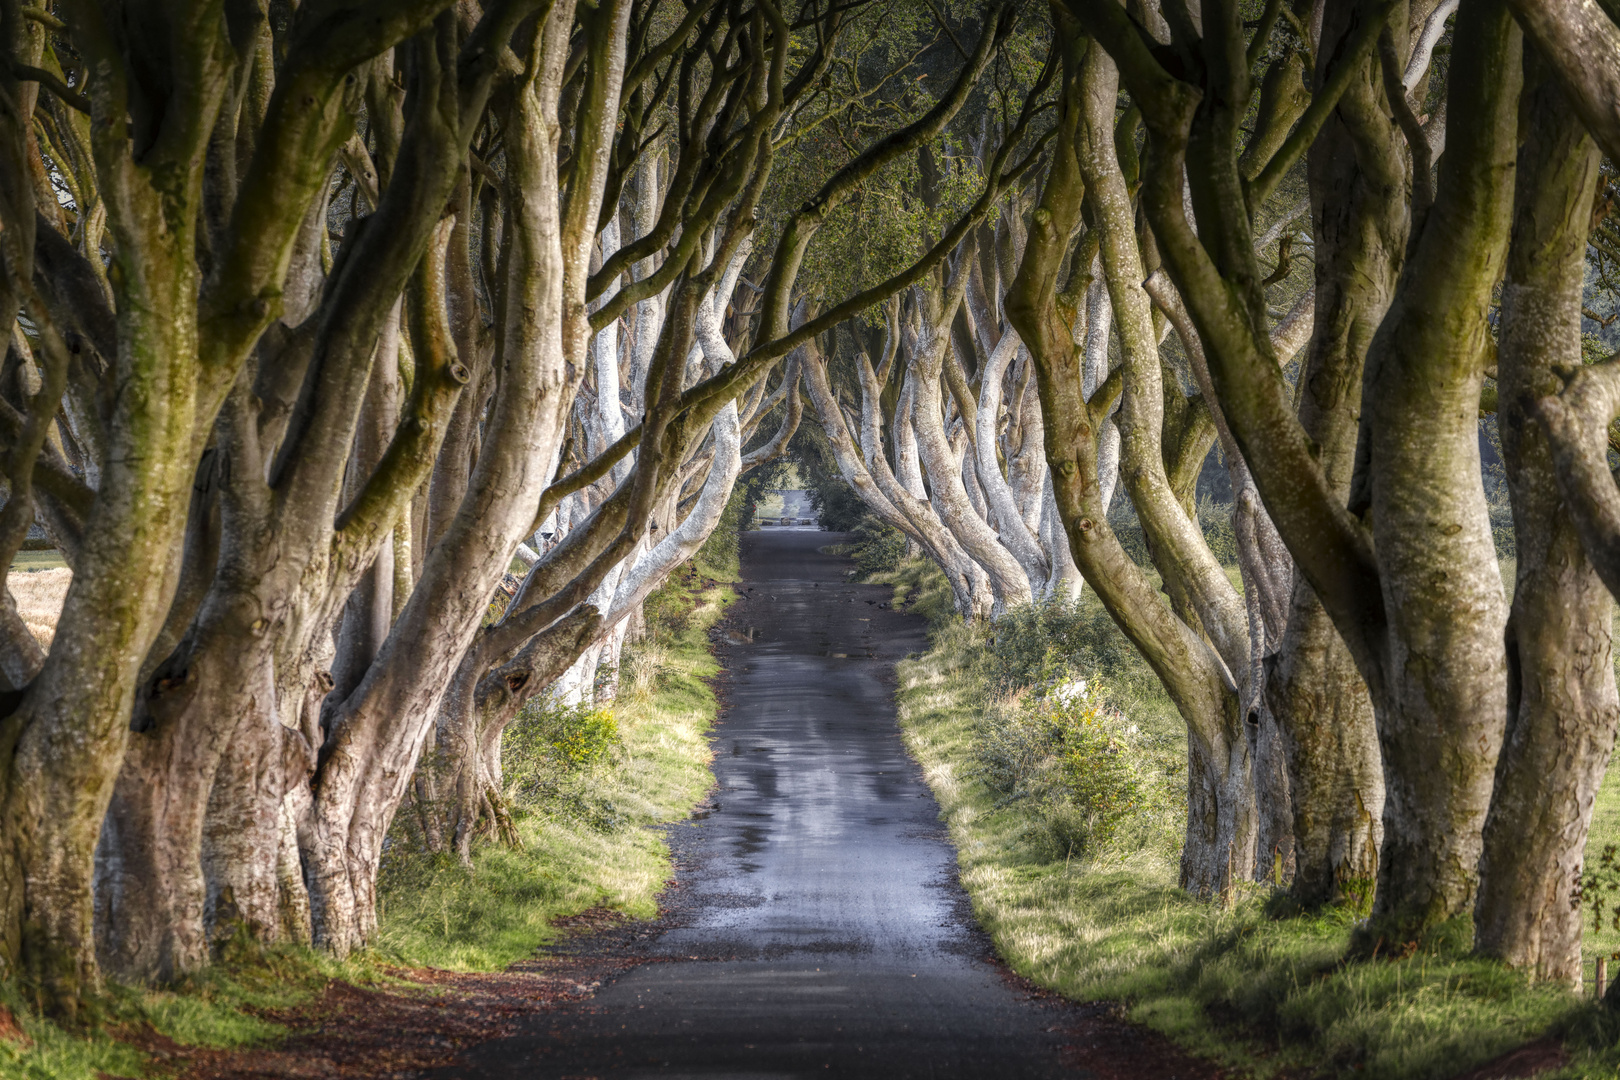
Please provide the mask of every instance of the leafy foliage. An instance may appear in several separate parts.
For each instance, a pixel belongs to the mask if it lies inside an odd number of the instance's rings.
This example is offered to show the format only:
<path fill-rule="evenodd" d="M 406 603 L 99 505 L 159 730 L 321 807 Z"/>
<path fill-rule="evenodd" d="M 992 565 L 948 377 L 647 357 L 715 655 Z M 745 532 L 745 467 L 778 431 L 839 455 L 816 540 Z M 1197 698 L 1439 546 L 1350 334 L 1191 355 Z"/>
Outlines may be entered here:
<path fill-rule="evenodd" d="M 1231 521 L 1233 507 L 1231 503 L 1219 503 L 1207 494 L 1199 498 L 1197 506 L 1197 516 L 1205 541 L 1214 557 L 1224 565 L 1236 564 L 1238 556 L 1236 536 Z"/>
<path fill-rule="evenodd" d="M 851 532 L 850 554 L 854 557 L 859 578 L 866 581 L 871 575 L 896 570 L 905 556 L 906 542 L 904 534 L 886 525 L 871 515 L 864 515 Z"/>
<path fill-rule="evenodd" d="M 522 773 L 549 770 L 571 773 L 586 769 L 609 760 L 623 745 L 612 710 L 587 704 L 564 705 L 543 697 L 530 700 L 508 728 L 503 745 L 505 766 L 513 780 Z"/>
<path fill-rule="evenodd" d="M 751 470 L 737 481 L 724 515 L 715 532 L 725 537 L 719 544 L 731 555 L 735 556 L 741 533 L 753 529 L 759 504 L 767 491 L 781 486 L 793 463 L 789 458 L 780 458 L 775 461 Z"/>
<path fill-rule="evenodd" d="M 1007 694 L 1023 687 L 1047 684 L 1071 678 L 1101 679 L 1107 686 L 1111 702 L 1162 737 L 1179 737 L 1183 725 L 1153 672 L 1096 599 L 1088 593 L 1073 601 L 1051 598 L 1010 609 L 994 625 L 984 671 L 994 694 Z"/>
<path fill-rule="evenodd" d="M 978 776 L 1006 802 L 1028 800 L 1037 817 L 1036 846 L 1051 857 L 1067 858 L 1092 856 L 1114 842 L 1127 824 L 1150 807 L 1159 778 L 1151 764 L 1153 750 L 1141 736 L 1139 727 L 1108 706 L 1101 686 L 1074 679 L 1016 692 L 990 705 L 979 724 Z"/>

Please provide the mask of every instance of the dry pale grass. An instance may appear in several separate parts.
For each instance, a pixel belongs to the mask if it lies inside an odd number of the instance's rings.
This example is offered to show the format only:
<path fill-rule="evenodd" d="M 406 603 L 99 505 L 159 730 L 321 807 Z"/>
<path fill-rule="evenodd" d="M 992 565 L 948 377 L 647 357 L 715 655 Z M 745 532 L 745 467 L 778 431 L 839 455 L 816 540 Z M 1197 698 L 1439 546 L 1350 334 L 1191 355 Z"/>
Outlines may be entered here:
<path fill-rule="evenodd" d="M 52 569 L 10 574 L 6 582 L 14 598 L 20 615 L 43 648 L 49 649 L 54 637 L 54 633 L 72 577 L 72 571 L 64 566 Z"/>

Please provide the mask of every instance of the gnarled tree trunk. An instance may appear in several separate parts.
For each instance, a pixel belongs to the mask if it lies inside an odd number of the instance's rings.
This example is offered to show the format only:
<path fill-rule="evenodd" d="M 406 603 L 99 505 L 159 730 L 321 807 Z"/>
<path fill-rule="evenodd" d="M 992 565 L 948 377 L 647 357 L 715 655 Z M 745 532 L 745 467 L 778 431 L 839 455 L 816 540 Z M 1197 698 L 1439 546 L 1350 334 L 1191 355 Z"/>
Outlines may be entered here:
<path fill-rule="evenodd" d="M 1609 760 L 1620 712 L 1612 654 L 1613 601 L 1587 556 L 1559 489 L 1547 437 L 1531 412 L 1536 400 L 1558 384 L 1557 371 L 1581 366 L 1581 301 L 1588 227 L 1599 153 L 1544 63 L 1530 64 L 1523 141 L 1519 152 L 1515 215 L 1504 286 L 1498 360 L 1498 414 L 1518 551 L 1517 575 L 1507 632 L 1509 670 L 1507 723 L 1484 840 L 1475 923 L 1478 948 L 1543 978 L 1581 986 L 1582 910 L 1570 900 L 1577 891 L 1595 797 Z"/>

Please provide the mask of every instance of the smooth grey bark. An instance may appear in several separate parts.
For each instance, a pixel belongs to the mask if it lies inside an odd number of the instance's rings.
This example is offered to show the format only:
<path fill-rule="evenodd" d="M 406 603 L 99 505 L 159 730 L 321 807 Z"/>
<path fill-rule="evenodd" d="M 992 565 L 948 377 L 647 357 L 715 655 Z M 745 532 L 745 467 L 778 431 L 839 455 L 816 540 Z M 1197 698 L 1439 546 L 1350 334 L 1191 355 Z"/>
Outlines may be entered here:
<path fill-rule="evenodd" d="M 384 835 L 401 800 L 436 709 L 482 621 L 489 597 L 531 526 L 575 397 L 564 366 L 586 362 L 591 337 L 585 292 L 607 161 L 590 149 L 610 140 L 624 68 L 628 2 L 604 5 L 593 14 L 590 122 L 574 133 L 579 160 L 566 201 L 559 207 L 556 150 L 559 100 L 575 5 L 561 0 L 545 16 L 534 81 L 514 92 L 505 123 L 511 217 L 500 264 L 506 301 L 498 327 L 502 389 L 486 422 L 484 442 L 461 505 L 438 545 L 427 555 L 419 583 L 402 610 L 380 655 L 356 691 L 329 714 L 328 735 L 314 783 L 314 805 L 301 839 L 318 942 L 341 956 L 375 938 L 375 883 Z"/>
<path fill-rule="evenodd" d="M 902 351 L 906 358 L 905 385 L 909 392 L 911 429 L 915 432 L 919 457 L 928 474 L 930 499 L 943 523 L 977 564 L 983 568 L 992 587 L 992 618 L 1013 605 L 1028 603 L 1033 597 L 1029 576 L 971 503 L 963 479 L 960 452 L 953 452 L 946 438 L 943 423 L 944 406 L 940 385 L 946 350 L 950 347 L 948 328 L 966 285 L 966 260 L 972 257 L 971 248 L 960 254 L 950 282 L 941 290 L 920 290 L 911 323 L 902 333 Z"/>
<path fill-rule="evenodd" d="M 1544 63 L 1527 63 L 1526 103 L 1498 346 L 1498 415 L 1518 552 L 1516 579 L 1507 631 L 1509 673 L 1507 723 L 1485 830 L 1475 922 L 1477 947 L 1541 978 L 1581 987 L 1583 911 L 1570 898 L 1577 893 L 1595 797 L 1610 758 L 1620 713 L 1612 654 L 1613 602 L 1583 546 L 1558 487 L 1553 454 L 1533 411 L 1535 401 L 1558 384 L 1558 372 L 1581 366 L 1581 304 L 1588 228 L 1600 153 Z"/>
<path fill-rule="evenodd" d="M 1375 65 L 1369 60 L 1308 154 L 1307 172 L 1313 195 L 1312 226 L 1316 252 L 1315 321 L 1299 384 L 1297 412 L 1302 428 L 1319 448 L 1319 462 L 1329 490 L 1342 501 L 1349 497 L 1360 403 L 1358 390 L 1367 349 L 1393 295 L 1407 240 L 1406 175 L 1397 126 L 1382 102 Z M 1353 658 L 1305 576 L 1296 574 L 1283 639 L 1267 664 L 1266 701 L 1282 732 L 1293 801 L 1294 876 L 1290 895 L 1306 908 L 1343 900 L 1360 907 L 1371 903 L 1383 830 L 1384 778 L 1370 696 Z M 1334 41 L 1346 32 L 1344 9 L 1336 7 L 1324 32 Z"/>
<path fill-rule="evenodd" d="M 976 433 L 973 462 L 982 491 L 993 512 L 1001 541 L 1018 561 L 1028 579 L 1032 594 L 1043 592 L 1052 573 L 1050 561 L 1037 536 L 1030 528 L 1007 477 L 1003 476 L 997 457 L 997 433 L 1003 401 L 1002 391 L 1008 367 L 1022 345 L 1015 332 L 1009 327 L 1004 332 L 986 362 L 982 371 L 977 413 L 973 420 Z"/>
<path fill-rule="evenodd" d="M 892 470 L 883 452 L 882 388 L 892 373 L 899 347 L 898 311 L 891 307 L 891 322 L 879 367 L 875 372 L 864 352 L 855 356 L 862 392 L 859 447 L 855 444 L 827 377 L 826 363 L 817 346 L 806 342 L 804 373 L 812 404 L 833 448 L 841 473 L 878 517 L 924 547 L 949 580 L 957 612 L 969 618 L 987 616 L 991 600 L 983 569 L 969 557 L 929 504 L 916 464 L 915 441 L 909 422 L 909 395 L 902 393 L 893 423 L 897 465 Z M 909 483 L 895 474 L 909 476 Z"/>

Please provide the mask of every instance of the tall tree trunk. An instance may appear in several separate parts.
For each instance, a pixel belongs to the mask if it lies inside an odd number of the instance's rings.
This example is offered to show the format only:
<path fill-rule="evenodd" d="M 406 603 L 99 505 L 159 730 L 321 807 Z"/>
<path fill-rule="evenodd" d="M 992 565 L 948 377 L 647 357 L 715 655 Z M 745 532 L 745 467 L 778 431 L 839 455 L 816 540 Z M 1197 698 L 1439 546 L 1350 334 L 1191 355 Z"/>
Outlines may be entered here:
<path fill-rule="evenodd" d="M 1383 100 L 1376 62 L 1368 60 L 1310 150 L 1307 167 L 1312 193 L 1316 265 L 1314 326 L 1299 385 L 1298 414 L 1305 433 L 1315 442 L 1327 488 L 1340 500 L 1347 500 L 1354 467 L 1360 385 L 1366 352 L 1392 298 L 1407 240 L 1406 163 L 1400 149 L 1400 133 Z M 1304 575 L 1296 573 L 1284 637 L 1268 665 L 1265 696 L 1283 736 L 1292 796 L 1295 872 L 1290 895 L 1306 909 L 1345 899 L 1359 905 L 1371 904 L 1383 831 L 1384 780 L 1371 699 L 1353 658 Z M 1335 43 L 1350 31 L 1348 7 L 1333 6 L 1322 40 Z"/>
<path fill-rule="evenodd" d="M 919 458 L 928 475 L 931 502 L 943 523 L 989 578 L 994 598 L 992 618 L 1010 606 L 1031 601 L 1030 581 L 1016 559 L 972 505 L 963 481 L 961 456 L 953 452 L 944 434 L 940 379 L 945 350 L 950 349 L 949 321 L 959 303 L 963 281 L 949 286 L 947 299 L 930 298 L 930 307 L 939 309 L 919 313 L 919 325 L 912 330 L 903 349 L 907 356 L 906 385 L 909 392 L 911 429 L 915 432 Z M 965 267 L 955 271 L 965 276 Z M 971 257 L 971 251 L 959 258 Z"/>
<path fill-rule="evenodd" d="M 1478 948 L 1544 979 L 1581 984 L 1582 911 L 1570 901 L 1579 879 L 1595 797 L 1607 766 L 1620 713 L 1611 648 L 1612 600 L 1585 551 L 1559 489 L 1546 434 L 1531 412 L 1535 401 L 1560 385 L 1557 372 L 1582 365 L 1581 304 L 1590 211 L 1599 162 L 1599 152 L 1547 68 L 1528 54 L 1525 116 L 1498 350 L 1498 414 L 1518 548 L 1517 575 L 1507 633 L 1509 670 L 1507 726 L 1486 826 L 1475 922 Z"/>
<path fill-rule="evenodd" d="M 993 509 L 1000 539 L 1023 569 L 1033 593 L 1038 594 L 1043 591 L 1053 571 L 1037 536 L 1025 519 L 1009 480 L 1003 476 L 997 456 L 997 432 L 1001 419 L 1003 382 L 1009 366 L 1021 346 L 1016 332 L 1008 326 L 981 371 L 980 393 L 977 411 L 971 422 L 975 425 L 974 464 L 985 498 Z M 1016 400 L 1010 403 L 1013 410 L 1022 408 L 1022 401 Z M 1043 471 L 1037 477 L 1044 475 L 1044 462 L 1036 458 Z M 1007 457 L 1011 463 L 1016 457 L 1009 451 Z"/>
<path fill-rule="evenodd" d="M 174 222 L 165 237 L 120 236 L 119 264 L 150 289 L 142 302 L 121 303 L 119 310 L 119 379 L 122 386 L 109 427 L 108 458 L 51 651 L 16 712 L 4 720 L 0 741 L 12 747 L 0 829 L 8 839 L 0 858 L 0 910 L 6 918 L 0 936 L 7 962 L 38 988 L 48 1005 L 69 1015 L 100 984 L 94 948 L 93 885 L 95 848 L 123 755 L 140 662 L 155 637 L 177 582 L 180 545 L 195 463 L 193 427 L 197 409 L 196 289 L 192 226 Z"/>
<path fill-rule="evenodd" d="M 1101 430 L 1113 403 L 1101 393 L 1085 396 L 1073 329 L 1057 308 L 1057 284 L 1087 193 L 1081 155 L 1097 153 L 1099 141 L 1112 136 L 1113 63 L 1081 33 L 1077 22 L 1054 6 L 1065 74 L 1051 167 L 1017 277 L 1007 295 L 1007 313 L 1037 363 L 1047 456 L 1057 503 L 1074 559 L 1110 614 L 1155 671 L 1189 727 L 1189 808 L 1182 868 L 1182 885 L 1201 895 L 1215 895 L 1252 871 L 1255 825 L 1249 746 L 1232 672 L 1202 636 L 1163 604 L 1153 583 L 1129 558 L 1107 522 L 1099 464 Z M 1153 366 L 1149 383 L 1157 397 L 1157 340 L 1146 358 Z M 1110 283 L 1140 289 L 1141 274 Z M 1124 241 L 1115 236 L 1115 253 L 1128 265 Z M 1162 479 L 1158 441 L 1148 439 Z M 1135 407 L 1150 416 L 1154 402 L 1138 402 Z"/>
<path fill-rule="evenodd" d="M 501 391 L 486 423 L 484 444 L 456 514 L 424 562 L 419 584 L 402 610 L 376 662 L 353 694 L 330 712 L 329 732 L 314 783 L 314 807 L 301 836 L 317 941 L 340 956 L 376 937 L 375 883 L 384 836 L 408 784 L 436 709 L 477 631 L 497 582 L 532 523 L 535 508 L 553 470 L 574 396 L 565 365 L 586 363 L 590 339 L 585 284 L 601 199 L 601 158 L 582 144 L 568 203 L 559 207 L 556 151 L 558 104 L 575 4 L 559 0 L 545 17 L 537 78 L 514 94 L 505 126 L 509 189 L 514 203 L 499 264 L 507 299 L 497 333 L 502 340 Z M 593 16 L 592 106 L 578 137 L 603 142 L 617 114 L 629 3 L 604 3 Z"/>
<path fill-rule="evenodd" d="M 1451 71 L 1448 149 L 1441 161 L 1437 201 L 1422 226 L 1393 302 L 1370 348 L 1363 385 L 1369 498 L 1372 526 L 1390 624 L 1382 683 L 1374 693 L 1386 776 L 1385 829 L 1373 933 L 1404 941 L 1471 913 L 1478 884 L 1478 866 L 1507 699 L 1507 670 L 1502 644 L 1506 607 L 1481 485 L 1477 416 L 1492 293 L 1501 274 L 1511 213 L 1523 39 L 1500 0 L 1484 0 L 1459 9 Z"/>

